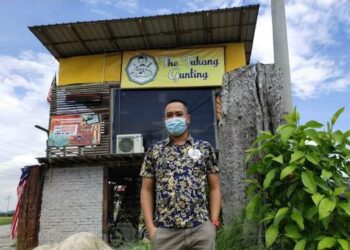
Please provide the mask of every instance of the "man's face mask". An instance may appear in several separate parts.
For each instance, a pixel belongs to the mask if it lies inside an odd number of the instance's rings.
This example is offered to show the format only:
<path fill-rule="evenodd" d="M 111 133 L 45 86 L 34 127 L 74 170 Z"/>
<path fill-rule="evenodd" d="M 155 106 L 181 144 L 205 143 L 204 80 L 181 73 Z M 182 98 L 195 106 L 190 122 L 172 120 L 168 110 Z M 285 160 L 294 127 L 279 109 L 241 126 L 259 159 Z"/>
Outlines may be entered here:
<path fill-rule="evenodd" d="M 165 121 L 165 125 L 167 130 L 169 133 L 169 134 L 177 136 L 183 134 L 187 127 L 186 119 L 182 117 L 175 117 L 170 119 L 169 119 Z"/>

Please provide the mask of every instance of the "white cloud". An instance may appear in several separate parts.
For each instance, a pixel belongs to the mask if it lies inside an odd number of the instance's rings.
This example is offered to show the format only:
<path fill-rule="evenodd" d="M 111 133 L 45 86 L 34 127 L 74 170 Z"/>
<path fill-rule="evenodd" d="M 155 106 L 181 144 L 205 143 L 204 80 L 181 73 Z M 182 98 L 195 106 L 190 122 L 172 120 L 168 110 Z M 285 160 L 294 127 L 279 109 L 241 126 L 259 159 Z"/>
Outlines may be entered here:
<path fill-rule="evenodd" d="M 270 12 L 267 12 L 267 13 L 258 17 L 254 38 L 254 40 L 252 52 L 253 52 L 252 57 L 252 61 L 254 62 L 273 63 L 274 61 L 273 45 L 272 36 L 272 24 Z"/>
<path fill-rule="evenodd" d="M 126 9 L 126 10 L 135 11 L 138 9 L 139 5 L 139 0 L 113 0 L 112 2 L 111 0 L 111 5 L 112 5 L 116 7 L 120 7 Z"/>
<path fill-rule="evenodd" d="M 327 48 L 334 48 L 341 49 L 339 42 L 334 34 L 341 27 L 345 30 L 344 26 L 349 25 L 349 17 L 344 14 L 339 17 L 338 12 L 350 14 L 350 8 L 344 1 L 326 0 L 300 1 L 294 0 L 286 1 L 286 9 L 290 62 L 293 94 L 303 99 L 310 98 L 314 98 L 326 93 L 337 91 L 345 91 L 350 85 L 350 78 L 345 69 L 345 58 L 341 59 L 337 58 L 331 54 L 327 53 Z M 257 23 L 253 50 L 252 61 L 257 61 L 265 63 L 269 63 L 273 62 L 273 45 L 272 36 L 270 6 L 261 8 Z"/>
<path fill-rule="evenodd" d="M 35 157 L 45 156 L 46 141 L 47 137 L 45 133 L 33 127 L 38 124 L 44 127 L 48 127 L 48 120 L 49 106 L 46 99 L 51 82 L 57 68 L 57 63 L 53 57 L 44 53 L 37 53 L 30 51 L 24 51 L 17 57 L 5 55 L 0 55 L 0 128 L 0 196 L 11 194 L 12 198 L 10 204 L 10 209 L 14 208 L 15 203 L 16 189 L 20 175 L 20 168 L 26 165 L 37 164 Z M 0 199 L 0 211 L 6 210 L 5 203 Z"/>
<path fill-rule="evenodd" d="M 92 6 L 95 13 L 99 13 L 105 15 L 107 14 L 109 10 L 107 11 L 103 9 L 107 7 L 110 8 L 111 6 L 117 9 L 121 9 L 125 10 L 130 13 L 135 13 L 139 8 L 140 4 L 139 0 L 79 0 L 84 3 Z"/>
<path fill-rule="evenodd" d="M 203 0 L 195 0 L 189 1 L 185 0 L 181 0 L 181 4 L 186 11 L 197 11 L 204 10 L 221 8 L 225 8 L 241 6 L 243 2 L 242 0 L 215 0 L 211 1 Z"/>
<path fill-rule="evenodd" d="M 165 15 L 173 13 L 174 12 L 170 9 L 166 8 L 150 9 L 146 8 L 147 9 L 144 9 L 148 16 L 149 15 Z"/>
<path fill-rule="evenodd" d="M 290 1 L 286 8 L 288 17 L 289 38 L 291 73 L 294 94 L 302 99 L 318 96 L 331 91 L 343 91 L 350 85 L 349 76 L 344 70 L 342 61 L 332 55 L 327 53 L 327 49 L 333 47 L 339 48 L 337 39 L 334 33 L 334 28 L 341 24 L 336 18 L 339 7 L 339 2 L 333 1 L 297 1 Z M 303 10 L 300 16 L 293 10 L 295 5 L 302 5 Z"/>
<path fill-rule="evenodd" d="M 292 83 L 293 95 L 304 99 L 317 97 L 325 93 L 337 91 L 345 91 L 350 85 L 350 78 L 345 69 L 346 62 L 347 58 L 344 57 L 340 59 L 326 52 L 329 47 L 341 49 L 341 45 L 334 34 L 336 32 L 348 33 L 348 39 L 350 39 L 350 6 L 346 0 L 309 0 L 311 1 L 285 0 L 286 9 L 291 73 Z M 259 0 L 257 1 L 245 1 L 245 4 L 260 4 L 260 9 L 255 34 L 252 55 L 252 62 L 273 63 L 274 61 L 272 28 L 271 17 L 271 0 Z M 208 9 L 223 8 L 243 5 L 243 1 L 230 0 L 221 0 L 209 1 L 202 0 L 186 1 L 182 1 L 184 11 Z"/>

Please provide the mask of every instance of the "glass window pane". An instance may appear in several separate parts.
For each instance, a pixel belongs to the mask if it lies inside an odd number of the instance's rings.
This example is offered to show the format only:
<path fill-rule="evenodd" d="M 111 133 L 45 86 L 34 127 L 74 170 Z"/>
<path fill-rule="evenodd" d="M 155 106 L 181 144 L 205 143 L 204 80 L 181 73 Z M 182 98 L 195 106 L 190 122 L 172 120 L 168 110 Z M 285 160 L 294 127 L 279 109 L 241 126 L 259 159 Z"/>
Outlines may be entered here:
<path fill-rule="evenodd" d="M 166 138 L 168 134 L 164 126 L 164 105 L 169 101 L 173 99 L 179 99 L 186 102 L 191 116 L 191 122 L 189 126 L 190 133 L 194 138 L 209 141 L 216 149 L 215 136 L 215 118 L 213 94 L 212 89 L 193 89 L 149 90 L 123 90 L 117 89 L 115 93 L 115 109 L 113 134 L 114 148 L 115 146 L 115 139 L 117 134 L 132 134 L 141 133 L 143 137 L 145 149 L 158 141 Z"/>

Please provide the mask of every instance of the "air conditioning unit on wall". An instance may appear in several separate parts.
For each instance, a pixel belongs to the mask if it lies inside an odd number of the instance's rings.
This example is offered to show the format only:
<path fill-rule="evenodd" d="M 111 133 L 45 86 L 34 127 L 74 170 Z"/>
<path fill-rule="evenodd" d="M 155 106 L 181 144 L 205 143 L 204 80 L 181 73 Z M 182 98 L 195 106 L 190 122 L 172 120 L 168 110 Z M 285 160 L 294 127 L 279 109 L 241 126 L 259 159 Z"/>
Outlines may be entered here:
<path fill-rule="evenodd" d="M 143 153 L 144 151 L 142 134 L 125 134 L 121 135 L 117 135 L 116 142 L 116 153 L 119 154 L 126 154 L 139 153 Z"/>

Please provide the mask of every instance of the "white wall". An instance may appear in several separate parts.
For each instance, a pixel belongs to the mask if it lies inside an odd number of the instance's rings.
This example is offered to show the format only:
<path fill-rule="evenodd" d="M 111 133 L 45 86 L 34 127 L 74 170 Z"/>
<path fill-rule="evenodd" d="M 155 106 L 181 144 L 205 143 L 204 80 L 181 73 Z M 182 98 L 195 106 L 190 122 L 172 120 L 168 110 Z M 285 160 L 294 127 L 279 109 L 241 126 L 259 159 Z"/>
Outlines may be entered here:
<path fill-rule="evenodd" d="M 42 200 L 39 237 L 39 245 L 58 242 L 75 233 L 82 232 L 90 232 L 102 238 L 102 222 L 103 200 L 103 166 L 95 167 L 85 166 L 85 167 L 52 168 L 46 172 Z"/>

